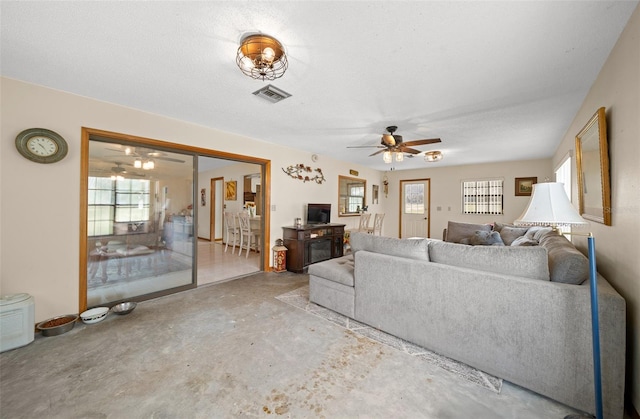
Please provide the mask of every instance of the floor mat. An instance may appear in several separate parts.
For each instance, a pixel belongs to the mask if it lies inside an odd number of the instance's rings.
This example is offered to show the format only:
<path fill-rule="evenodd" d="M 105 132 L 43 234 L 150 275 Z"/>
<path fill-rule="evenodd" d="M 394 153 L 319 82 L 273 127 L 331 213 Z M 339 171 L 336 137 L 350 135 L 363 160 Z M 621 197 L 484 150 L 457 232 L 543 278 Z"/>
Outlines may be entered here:
<path fill-rule="evenodd" d="M 452 373 L 468 381 L 481 386 L 493 392 L 500 393 L 502 386 L 502 379 L 493 376 L 462 363 L 438 354 L 404 340 L 388 334 L 313 303 L 309 302 L 309 289 L 308 285 L 275 297 L 279 300 L 343 327 L 360 335 L 389 346 L 413 356 L 417 357 Z"/>

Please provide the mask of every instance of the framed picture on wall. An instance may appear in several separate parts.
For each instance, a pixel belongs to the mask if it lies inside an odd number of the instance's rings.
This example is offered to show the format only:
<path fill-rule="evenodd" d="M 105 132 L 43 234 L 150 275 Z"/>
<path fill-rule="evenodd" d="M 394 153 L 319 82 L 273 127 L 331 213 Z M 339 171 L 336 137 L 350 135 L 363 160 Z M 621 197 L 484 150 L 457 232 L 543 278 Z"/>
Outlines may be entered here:
<path fill-rule="evenodd" d="M 531 196 L 533 188 L 533 185 L 537 183 L 537 177 L 525 177 L 521 178 L 515 178 L 515 196 Z"/>
<path fill-rule="evenodd" d="M 207 189 L 203 188 L 201 190 L 201 206 L 206 206 L 206 190 Z"/>
<path fill-rule="evenodd" d="M 225 182 L 225 200 L 232 201 L 238 200 L 237 199 L 237 181 L 227 181 L 229 182 Z"/>
<path fill-rule="evenodd" d="M 379 185 L 372 185 L 372 203 L 374 204 L 378 204 L 379 202 Z"/>

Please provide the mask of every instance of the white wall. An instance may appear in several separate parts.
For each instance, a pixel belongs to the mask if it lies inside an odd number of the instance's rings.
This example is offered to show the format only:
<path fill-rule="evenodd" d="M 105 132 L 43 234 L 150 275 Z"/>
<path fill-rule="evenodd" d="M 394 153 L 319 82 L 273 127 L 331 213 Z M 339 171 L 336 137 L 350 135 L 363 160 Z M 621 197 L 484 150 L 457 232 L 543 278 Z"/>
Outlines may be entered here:
<path fill-rule="evenodd" d="M 640 409 L 640 256 L 638 244 L 640 233 L 640 34 L 640 7 L 637 7 L 594 83 L 553 158 L 554 164 L 558 164 L 569 150 L 575 150 L 575 137 L 600 106 L 606 107 L 611 179 L 611 196 L 612 226 L 591 222 L 588 228 L 595 236 L 597 269 L 625 299 L 627 304 L 627 393 L 630 397 L 636 410 Z M 577 208 L 577 189 L 576 170 L 574 162 L 573 195 L 572 200 Z M 574 238 L 574 243 L 586 254 L 586 238 Z"/>
<path fill-rule="evenodd" d="M 359 170 L 361 178 L 369 179 L 368 186 L 380 177 L 377 171 L 354 165 L 350 167 L 339 161 L 321 155 L 316 163 L 311 162 L 311 154 L 141 111 L 6 78 L 0 78 L 0 118 L 2 122 L 0 129 L 0 188 L 1 192 L 0 213 L 0 294 L 27 292 L 35 297 L 36 321 L 67 313 L 77 313 L 79 306 L 79 283 L 80 145 L 81 127 L 87 127 L 237 154 L 270 159 L 272 172 L 271 204 L 277 208 L 271 214 L 271 245 L 281 234 L 281 226 L 292 225 L 294 217 L 303 217 L 304 205 L 309 202 L 330 202 L 337 209 L 338 175 L 349 175 L 349 169 Z M 64 137 L 69 145 L 68 155 L 63 161 L 48 165 L 34 163 L 23 158 L 14 147 L 15 136 L 23 130 L 34 127 L 51 129 Z M 287 176 L 281 168 L 301 163 L 322 169 L 327 180 L 324 184 L 305 183 Z M 332 222 L 342 221 L 334 211 Z"/>
<path fill-rule="evenodd" d="M 391 171 L 386 173 L 389 180 L 389 195 L 386 199 L 381 189 L 381 201 L 387 214 L 385 218 L 385 226 L 383 234 L 388 236 L 399 237 L 400 185 L 400 180 L 427 178 L 431 179 L 431 208 L 430 237 L 442 240 L 442 233 L 448 221 L 453 221 L 473 223 L 490 223 L 495 221 L 510 223 L 521 214 L 529 201 L 529 197 L 515 196 L 515 177 L 537 177 L 539 182 L 554 178 L 550 159 L 533 160 L 474 165 L 438 167 L 404 171 Z M 504 180 L 504 214 L 499 216 L 493 215 L 478 215 L 462 214 L 461 181 L 466 180 L 499 178 Z"/>

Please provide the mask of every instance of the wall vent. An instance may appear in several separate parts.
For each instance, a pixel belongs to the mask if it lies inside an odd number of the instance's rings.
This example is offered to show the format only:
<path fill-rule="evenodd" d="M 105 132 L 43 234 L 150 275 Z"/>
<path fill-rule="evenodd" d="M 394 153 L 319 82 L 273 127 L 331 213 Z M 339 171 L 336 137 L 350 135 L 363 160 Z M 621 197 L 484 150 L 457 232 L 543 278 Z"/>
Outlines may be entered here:
<path fill-rule="evenodd" d="M 287 98 L 292 95 L 288 93 L 271 85 L 266 85 L 266 86 L 252 93 L 253 94 L 266 100 L 272 103 L 276 103 Z"/>

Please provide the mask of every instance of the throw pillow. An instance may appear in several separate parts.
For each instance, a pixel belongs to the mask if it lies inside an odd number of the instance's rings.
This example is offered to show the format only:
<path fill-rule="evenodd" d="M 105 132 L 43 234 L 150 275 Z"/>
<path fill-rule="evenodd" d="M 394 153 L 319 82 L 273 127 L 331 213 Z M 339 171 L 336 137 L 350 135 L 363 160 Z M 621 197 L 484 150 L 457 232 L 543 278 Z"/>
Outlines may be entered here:
<path fill-rule="evenodd" d="M 458 243 L 462 240 L 471 236 L 477 231 L 484 231 L 491 232 L 492 226 L 488 224 L 479 224 L 456 222 L 448 221 L 447 232 L 445 241 L 449 242 Z"/>
<path fill-rule="evenodd" d="M 528 228 L 504 226 L 499 233 L 505 245 L 510 246 L 513 241 L 517 238 L 523 236 L 527 233 Z"/>
<path fill-rule="evenodd" d="M 517 238 L 511 243 L 511 246 L 536 246 L 539 244 L 538 240 L 533 239 L 528 237 L 528 235 L 524 235 Z"/>
<path fill-rule="evenodd" d="M 535 240 L 539 242 L 545 235 L 553 231 L 553 229 L 549 227 L 539 227 L 533 226 L 535 227 L 530 227 L 526 234 L 526 237 L 530 239 Z"/>
<path fill-rule="evenodd" d="M 496 232 L 501 232 L 502 228 L 507 227 L 515 227 L 514 224 L 510 224 L 498 222 L 494 222 L 493 226 L 493 230 L 498 231 Z"/>
<path fill-rule="evenodd" d="M 466 238 L 461 241 L 462 244 L 477 245 L 484 245 L 503 246 L 505 245 L 498 232 L 476 231 L 472 236 Z"/>

